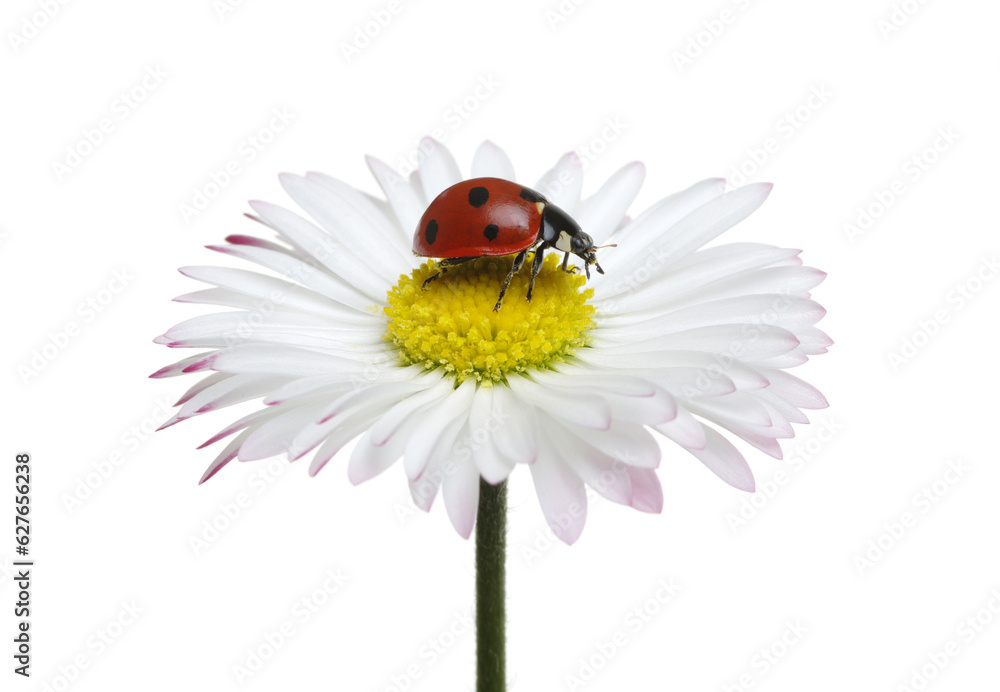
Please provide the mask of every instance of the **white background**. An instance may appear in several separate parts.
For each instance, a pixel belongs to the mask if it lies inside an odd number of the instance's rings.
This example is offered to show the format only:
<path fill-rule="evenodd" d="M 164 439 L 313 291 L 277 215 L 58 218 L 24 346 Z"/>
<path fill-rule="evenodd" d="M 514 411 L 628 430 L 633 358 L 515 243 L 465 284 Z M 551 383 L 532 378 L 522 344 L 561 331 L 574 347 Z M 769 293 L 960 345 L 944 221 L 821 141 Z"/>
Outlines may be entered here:
<path fill-rule="evenodd" d="M 174 271 L 182 265 L 227 262 L 202 247 L 257 228 L 242 216 L 249 198 L 288 204 L 276 174 L 318 169 L 375 194 L 364 153 L 399 167 L 435 129 L 467 172 L 476 145 L 488 138 L 507 150 L 524 180 L 533 181 L 567 150 L 586 161 L 585 196 L 627 161 L 644 160 L 649 174 L 632 212 L 707 176 L 773 181 L 776 187 L 765 206 L 725 237 L 802 248 L 805 262 L 830 273 L 814 295 L 830 312 L 821 325 L 837 343 L 797 372 L 826 392 L 832 407 L 813 413 L 780 462 L 746 449 L 758 481 L 757 510 L 683 451 L 666 444 L 661 474 L 665 511 L 651 516 L 596 500 L 577 545 L 551 544 L 527 472 L 512 475 L 508 666 L 512 690 L 566 690 L 604 641 L 624 641 L 584 690 L 897 690 L 922 669 L 931 690 L 996 690 L 1000 684 L 1000 559 L 997 555 L 996 320 L 1000 290 L 987 262 L 996 252 L 998 6 L 987 2 L 702 2 L 666 7 L 654 2 L 469 3 L 423 0 L 332 4 L 251 0 L 221 11 L 222 3 L 50 2 L 6 1 L 2 19 L 0 269 L 4 288 L 3 461 L 29 450 L 33 457 L 32 680 L 12 674 L 15 590 L 8 571 L 0 572 L 0 689 L 160 689 L 467 690 L 474 676 L 474 636 L 460 624 L 471 603 L 473 544 L 454 534 L 439 500 L 429 515 L 409 511 L 404 475 L 397 467 L 359 488 L 348 484 L 343 457 L 311 480 L 303 464 L 232 464 L 205 486 L 196 483 L 216 451 L 195 447 L 244 411 L 211 414 L 149 436 L 144 433 L 195 379 L 149 380 L 146 375 L 186 354 L 151 343 L 169 326 L 206 310 L 169 299 L 201 287 Z M 241 686 L 233 669 L 286 622 L 294 629 L 273 657 Z M 240 169 L 202 211 L 185 219 L 181 209 L 232 159 Z M 13 560 L 12 468 L 1 476 L 3 564 Z M 201 550 L 191 543 L 238 500 L 243 493 L 249 505 Z M 63 344 L 39 373 L 25 376 L 35 351 L 54 341 Z M 325 603 L 303 623 L 300 602 L 319 589 Z M 332 596 L 322 591 L 328 569 L 348 579 Z M 857 234 L 847 227 L 868 207 L 878 217 Z M 276 108 L 292 115 L 282 132 L 267 132 Z M 665 605 L 655 601 L 663 579 L 680 589 Z M 349 57 L 344 52 L 361 31 L 377 34 Z M 107 133 L 89 149 L 86 134 L 105 120 Z M 248 160 L 252 135 L 270 142 Z M 107 479 L 92 475 L 118 453 Z M 70 149 L 88 154 L 65 171 Z M 908 338 L 915 350 L 893 365 Z M 640 630 L 633 610 L 650 613 Z M 139 616 L 121 615 L 134 600 Z M 961 622 L 979 616 L 979 631 Z"/>

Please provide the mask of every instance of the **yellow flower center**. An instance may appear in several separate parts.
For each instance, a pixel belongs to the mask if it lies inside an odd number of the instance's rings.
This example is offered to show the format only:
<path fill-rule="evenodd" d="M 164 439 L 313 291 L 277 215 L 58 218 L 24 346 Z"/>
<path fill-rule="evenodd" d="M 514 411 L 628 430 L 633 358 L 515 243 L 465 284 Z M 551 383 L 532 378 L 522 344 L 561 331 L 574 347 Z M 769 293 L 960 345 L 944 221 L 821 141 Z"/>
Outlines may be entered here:
<path fill-rule="evenodd" d="M 481 258 L 450 268 L 423 290 L 422 283 L 439 270 L 432 260 L 402 277 L 388 293 L 388 327 L 384 339 L 397 345 L 403 365 L 422 364 L 429 369 L 440 367 L 453 374 L 459 384 L 470 376 L 483 383 L 503 381 L 508 373 L 543 367 L 563 359 L 587 343 L 586 333 L 593 325 L 594 308 L 586 302 L 593 294 L 593 289 L 581 290 L 587 280 L 583 275 L 566 273 L 560 267 L 560 256 L 548 254 L 536 278 L 531 303 L 525 299 L 530 275 L 530 256 L 511 282 L 500 310 L 494 311 L 501 284 L 511 267 L 513 256 Z"/>

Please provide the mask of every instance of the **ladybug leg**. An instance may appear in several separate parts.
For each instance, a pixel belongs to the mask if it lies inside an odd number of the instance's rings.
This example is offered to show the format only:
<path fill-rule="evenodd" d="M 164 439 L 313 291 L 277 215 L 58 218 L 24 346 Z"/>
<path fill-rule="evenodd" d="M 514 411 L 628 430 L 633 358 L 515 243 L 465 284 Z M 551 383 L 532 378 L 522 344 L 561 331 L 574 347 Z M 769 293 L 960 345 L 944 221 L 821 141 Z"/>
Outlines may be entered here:
<path fill-rule="evenodd" d="M 455 266 L 478 258 L 474 256 L 469 257 L 445 258 L 440 260 L 438 263 L 439 271 L 425 280 L 421 285 L 422 290 L 426 290 L 429 284 L 436 279 L 439 278 L 448 267 Z"/>
<path fill-rule="evenodd" d="M 513 277 L 519 270 L 523 266 L 528 250 L 527 248 L 518 254 L 514 260 L 510 271 L 503 281 L 497 302 L 493 310 L 495 312 L 500 310 L 504 296 Z"/>
<path fill-rule="evenodd" d="M 540 271 L 543 261 L 543 253 L 546 248 L 550 246 L 544 243 L 536 248 L 532 266 L 526 298 L 530 302 L 532 297 L 533 287 L 535 278 Z"/>
<path fill-rule="evenodd" d="M 575 266 L 568 268 L 568 262 L 571 253 L 566 252 L 561 267 L 563 271 L 572 274 L 578 272 L 579 268 Z"/>

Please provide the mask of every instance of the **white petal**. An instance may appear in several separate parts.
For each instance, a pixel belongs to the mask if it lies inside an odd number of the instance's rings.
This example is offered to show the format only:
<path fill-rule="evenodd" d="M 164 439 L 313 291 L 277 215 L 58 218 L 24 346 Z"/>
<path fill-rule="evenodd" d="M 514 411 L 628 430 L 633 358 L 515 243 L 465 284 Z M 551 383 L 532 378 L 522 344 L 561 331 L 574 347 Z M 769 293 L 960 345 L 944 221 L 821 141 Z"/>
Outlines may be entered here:
<path fill-rule="evenodd" d="M 516 463 L 506 458 L 500 451 L 499 438 L 514 436 L 521 436 L 528 434 L 518 426 L 507 425 L 513 419 L 501 406 L 498 392 L 507 389 L 501 385 L 478 388 L 469 408 L 468 427 L 460 438 L 460 443 L 464 442 L 463 449 L 466 454 L 470 453 L 483 478 L 492 484 L 498 484 L 507 477 Z M 534 425 L 529 423 L 530 430 L 534 432 Z M 528 456 L 522 452 L 522 458 Z"/>
<path fill-rule="evenodd" d="M 815 327 L 807 326 L 796 329 L 795 333 L 800 342 L 801 347 L 806 354 L 811 355 L 826 353 L 829 346 L 833 344 L 832 339 L 821 330 Z"/>
<path fill-rule="evenodd" d="M 646 380 L 610 373 L 594 374 L 590 371 L 576 367 L 566 367 L 561 372 L 547 371 L 536 371 L 531 373 L 532 378 L 550 389 L 557 390 L 562 396 L 574 397 L 583 389 L 604 399 L 610 407 L 611 415 L 615 418 L 638 423 L 657 423 L 669 421 L 676 415 L 676 401 L 668 391 Z"/>
<path fill-rule="evenodd" d="M 467 417 L 476 389 L 475 381 L 470 378 L 449 394 L 441 399 L 432 407 L 420 416 L 420 423 L 417 431 L 407 442 L 404 454 L 404 469 L 410 481 L 418 480 L 426 468 L 444 429 L 454 420 Z"/>
<path fill-rule="evenodd" d="M 687 367 L 667 367 L 661 369 L 658 374 L 658 380 L 670 391 L 685 399 L 693 397 L 715 397 L 727 395 L 737 391 L 737 384 L 730 378 L 721 372 L 714 372 L 706 369 Z"/>
<path fill-rule="evenodd" d="M 412 243 L 413 234 L 423 213 L 425 206 L 418 191 L 404 178 L 397 173 L 389 166 L 373 156 L 367 156 L 366 160 L 371 171 L 379 184 L 391 206 L 397 220 L 400 233 L 399 242 L 404 243 L 404 247 L 409 247 Z"/>
<path fill-rule="evenodd" d="M 300 432 L 311 424 L 323 403 L 314 401 L 311 405 L 296 406 L 274 416 L 262 424 L 251 434 L 240 448 L 239 457 L 240 461 L 249 461 L 265 459 L 287 453 L 292 456 L 290 452 L 292 441 Z"/>
<path fill-rule="evenodd" d="M 747 425 L 730 419 L 722 419 L 716 420 L 706 414 L 705 418 L 734 434 L 758 449 L 777 459 L 782 459 L 782 452 L 780 446 L 775 438 L 780 437 L 791 437 L 791 434 L 785 434 L 776 428 Z"/>
<path fill-rule="evenodd" d="M 198 449 L 206 447 L 232 434 L 241 430 L 247 429 L 251 431 L 274 416 L 279 415 L 282 410 L 279 406 L 263 408 L 253 412 L 230 424 L 225 428 L 214 435 L 199 446 Z"/>
<path fill-rule="evenodd" d="M 238 292 L 251 299 L 254 307 L 271 303 L 277 306 L 310 314 L 321 315 L 338 321 L 353 324 L 382 324 L 378 316 L 368 313 L 359 313 L 315 291 L 282 279 L 243 269 L 208 266 L 190 266 L 179 269 L 182 274 L 193 279 Z M 219 303 L 236 307 L 252 308 L 244 304 Z"/>
<path fill-rule="evenodd" d="M 290 196 L 332 237 L 340 241 L 353 259 L 363 264 L 388 284 L 394 283 L 400 273 L 409 266 L 407 257 L 398 245 L 387 240 L 387 236 L 360 210 L 353 203 L 355 198 L 349 199 L 313 178 L 298 176 L 286 173 L 278 177 Z"/>
<path fill-rule="evenodd" d="M 193 397 L 209 387 L 234 376 L 227 373 L 214 373 L 203 378 L 193 385 L 182 395 L 174 405 L 179 406 L 188 402 Z"/>
<path fill-rule="evenodd" d="M 808 361 L 808 357 L 800 347 L 797 347 L 789 352 L 768 357 L 748 358 L 747 362 L 750 366 L 761 369 L 769 369 L 771 368 L 784 369 L 795 367 L 803 364 Z"/>
<path fill-rule="evenodd" d="M 798 423 L 803 424 L 809 422 L 808 417 L 797 408 L 769 388 L 767 388 L 754 392 L 754 395 L 763 402 L 771 406 L 779 412 L 783 418 L 792 423 Z"/>
<path fill-rule="evenodd" d="M 235 344 L 250 342 L 283 343 L 300 347 L 335 350 L 344 349 L 367 352 L 382 351 L 392 347 L 383 340 L 381 330 L 372 326 L 338 325 L 326 318 L 302 313 L 279 311 L 272 306 L 265 311 L 255 312 L 241 311 L 200 315 L 180 323 L 167 331 L 165 335 L 175 345 L 202 347 L 208 346 L 221 348 Z"/>
<path fill-rule="evenodd" d="M 602 265 L 605 269 L 612 268 L 612 274 L 618 274 L 618 268 L 624 266 L 640 253 L 646 254 L 646 250 L 651 246 L 674 226 L 724 193 L 726 182 L 722 179 L 708 179 L 699 182 L 686 189 L 662 199 L 644 211 L 610 238 L 619 245 L 602 257 Z"/>
<path fill-rule="evenodd" d="M 305 175 L 309 180 L 319 183 L 350 207 L 348 213 L 343 213 L 344 217 L 356 233 L 363 229 L 372 229 L 387 244 L 391 244 L 397 255 L 405 260 L 409 255 L 404 246 L 397 248 L 396 244 L 399 239 L 399 227 L 387 216 L 390 208 L 384 201 L 378 200 L 343 182 L 326 174 L 312 171 Z"/>
<path fill-rule="evenodd" d="M 722 480 L 736 488 L 746 491 L 751 492 L 756 488 L 752 473 L 743 456 L 729 441 L 714 429 L 704 426 L 706 442 L 704 449 L 689 449 L 689 451 Z"/>
<path fill-rule="evenodd" d="M 742 273 L 718 282 L 699 291 L 690 293 L 671 305 L 678 307 L 687 304 L 694 304 L 754 294 L 765 294 L 782 293 L 786 295 L 805 295 L 823 281 L 826 276 L 825 272 L 810 267 L 788 266 L 786 267 L 770 267 Z"/>
<path fill-rule="evenodd" d="M 611 410 L 609 405 L 600 395 L 590 392 L 582 392 L 566 393 L 537 383 L 525 377 L 513 376 L 508 378 L 508 383 L 514 394 L 535 406 L 563 420 L 583 426 L 606 431 L 611 425 Z"/>
<path fill-rule="evenodd" d="M 348 386 L 321 410 L 317 418 L 317 423 L 322 423 L 355 407 L 373 405 L 383 407 L 394 405 L 409 396 L 434 384 L 436 380 L 417 378 L 410 381 L 396 377 L 391 378 L 398 381 L 378 381 L 386 378 L 377 377 L 373 385 L 366 377 L 366 381 L 340 382 Z M 327 387 L 334 378 L 326 377 Z M 406 369 L 412 375 L 415 368 Z M 289 387 L 284 392 L 289 393 Z"/>
<path fill-rule="evenodd" d="M 220 351 L 206 359 L 212 370 L 235 373 L 254 373 L 280 375 L 295 377 L 340 373 L 347 377 L 363 377 L 368 366 L 364 359 L 351 359 L 283 345 L 251 344 L 242 344 Z"/>
<path fill-rule="evenodd" d="M 370 438 L 372 443 L 377 446 L 384 444 L 393 437 L 404 422 L 420 410 L 430 405 L 439 405 L 445 397 L 449 396 L 453 391 L 453 382 L 448 378 L 441 380 L 438 384 L 411 395 L 398 403 L 388 411 L 373 425 Z"/>
<path fill-rule="evenodd" d="M 448 149 L 430 137 L 424 137 L 420 143 L 420 149 L 424 155 L 419 164 L 419 178 L 427 207 L 441 192 L 462 180 L 457 164 Z"/>
<path fill-rule="evenodd" d="M 502 149 L 490 141 L 484 141 L 478 148 L 474 155 L 471 170 L 471 178 L 486 177 L 494 177 L 512 181 L 516 180 L 513 166 L 509 158 Z"/>
<path fill-rule="evenodd" d="M 729 324 L 696 328 L 673 334 L 667 334 L 627 344 L 612 345 L 602 344 L 596 340 L 593 349 L 582 349 L 578 353 L 582 359 L 589 361 L 609 356 L 656 354 L 665 351 L 701 351 L 731 358 L 737 353 L 742 360 L 751 361 L 764 359 L 790 352 L 800 344 L 792 332 L 781 328 L 767 325 L 749 325 Z"/>
<path fill-rule="evenodd" d="M 348 443 L 366 431 L 383 411 L 374 407 L 361 406 L 350 410 L 338 417 L 321 424 L 314 423 L 315 428 L 330 429 L 325 440 L 314 456 L 309 468 L 309 475 L 314 476 Z M 306 429 L 295 439 L 294 446 L 300 450 L 308 450 L 310 441 L 314 438 L 312 434 L 313 429 Z"/>
<path fill-rule="evenodd" d="M 587 505 L 586 493 L 583 481 L 561 457 L 558 451 L 545 435 L 540 438 L 541 444 L 540 457 L 530 468 L 537 495 L 544 515 L 549 526 L 558 538 L 568 544 L 574 543 L 579 537 L 586 521 Z"/>
<path fill-rule="evenodd" d="M 423 419 L 422 414 L 432 407 L 437 405 L 452 390 L 453 384 L 450 379 L 441 381 L 438 385 L 413 394 L 394 406 L 376 420 L 355 446 L 348 465 L 348 478 L 354 484 L 358 484 L 374 477 L 393 465 L 403 454 L 409 440 L 415 435 L 420 433 Z"/>
<path fill-rule="evenodd" d="M 226 407 L 260 397 L 287 382 L 287 378 L 245 374 L 237 374 L 229 377 L 201 391 L 185 403 L 178 413 L 179 418 L 183 419 Z"/>
<path fill-rule="evenodd" d="M 340 279 L 300 259 L 264 248 L 249 246 L 208 246 L 213 250 L 238 257 L 265 267 L 290 278 L 332 300 L 361 312 L 369 314 L 376 314 L 378 308 L 385 304 L 385 300 L 377 302 L 361 293 Z"/>
<path fill-rule="evenodd" d="M 573 151 L 561 157 L 553 168 L 543 175 L 536 184 L 533 189 L 543 195 L 553 204 L 561 208 L 573 217 L 579 201 L 582 184 L 582 164 L 579 158 Z"/>
<path fill-rule="evenodd" d="M 297 434 L 290 446 L 289 456 L 290 460 L 298 459 L 323 441 L 323 446 L 314 458 L 310 468 L 310 474 L 314 475 L 345 445 L 363 432 L 393 403 L 398 400 L 399 394 L 383 389 L 380 384 L 369 389 L 379 389 L 382 396 L 356 397 L 350 406 L 336 415 L 325 417 L 320 414 Z"/>
<path fill-rule="evenodd" d="M 670 351 L 650 357 L 646 356 L 641 364 L 628 368 L 628 359 L 624 365 L 636 375 L 666 385 L 672 381 L 671 368 L 696 369 L 706 373 L 707 383 L 694 383 L 695 389 L 710 389 L 714 386 L 712 381 L 718 378 L 732 382 L 738 390 L 756 390 L 769 386 L 769 380 L 759 371 L 729 356 L 695 351 Z"/>
<path fill-rule="evenodd" d="M 630 325 L 595 330 L 594 334 L 602 337 L 606 334 L 616 341 L 634 340 L 643 336 L 673 333 L 701 326 L 728 324 L 765 324 L 777 326 L 796 332 L 813 324 L 823 317 L 825 310 L 816 302 L 804 298 L 765 294 L 733 297 L 701 303 L 663 313 L 652 319 Z"/>
<path fill-rule="evenodd" d="M 596 371 L 583 368 L 568 364 L 559 364 L 559 371 L 542 370 L 532 371 L 531 376 L 537 381 L 547 385 L 572 388 L 581 387 L 600 390 L 624 396 L 645 397 L 654 395 L 656 390 L 655 385 L 638 377 L 622 376 L 616 373 L 612 375 L 600 370 Z"/>
<path fill-rule="evenodd" d="M 645 177 L 645 166 L 639 162 L 633 162 L 621 168 L 606 181 L 596 193 L 582 202 L 575 213 L 574 218 L 594 241 L 595 245 L 602 245 L 620 225 L 629 207 L 637 195 Z"/>
<path fill-rule="evenodd" d="M 599 450 L 608 456 L 635 467 L 656 468 L 660 463 L 662 452 L 655 438 L 642 425 L 616 420 L 608 431 L 599 431 L 579 426 L 564 425 L 565 429 L 587 444 Z"/>
<path fill-rule="evenodd" d="M 678 414 L 675 419 L 666 423 L 651 426 L 651 427 L 686 449 L 702 449 L 706 446 L 705 426 L 698 422 L 684 406 L 680 405 L 678 409 Z"/>
<path fill-rule="evenodd" d="M 429 511 L 445 476 L 456 472 L 459 463 L 468 463 L 467 460 L 453 460 L 453 452 L 456 441 L 467 428 L 465 417 L 460 417 L 451 421 L 442 432 L 431 455 L 431 459 L 426 470 L 421 476 L 419 480 L 409 482 L 409 488 L 414 504 L 424 511 Z"/>
<path fill-rule="evenodd" d="M 348 479 L 352 484 L 357 485 L 377 476 L 392 466 L 403 454 L 408 434 L 416 430 L 416 425 L 412 419 L 403 422 L 397 430 L 398 434 L 392 436 L 382 444 L 373 444 L 371 429 L 364 433 L 353 448 L 348 465 Z"/>
<path fill-rule="evenodd" d="M 386 278 L 370 268 L 356 254 L 367 251 L 355 242 L 345 240 L 346 234 L 333 235 L 301 216 L 280 206 L 260 201 L 251 201 L 250 205 L 262 218 L 266 220 L 294 245 L 324 266 L 327 271 L 374 301 L 383 301 L 387 287 Z M 356 234 L 367 232 L 364 228 L 357 228 Z M 400 272 L 405 270 L 405 265 L 399 264 L 397 268 Z"/>
<path fill-rule="evenodd" d="M 632 507 L 640 511 L 650 513 L 662 513 L 663 501 L 662 487 L 655 472 L 650 469 L 627 467 L 627 471 L 630 477 L 632 492 Z"/>
<path fill-rule="evenodd" d="M 748 216 L 763 203 L 771 189 L 771 184 L 754 183 L 713 198 L 677 220 L 678 212 L 669 205 L 648 216 L 642 215 L 613 239 L 620 245 L 601 262 L 606 273 L 627 278 L 631 275 L 650 271 L 650 265 L 664 267 L 695 251 Z"/>
<path fill-rule="evenodd" d="M 219 453 L 215 459 L 206 470 L 199 481 L 200 484 L 205 482 L 216 474 L 225 466 L 237 457 L 238 450 L 248 436 L 252 433 L 253 429 L 247 429 L 235 438 Z"/>
<path fill-rule="evenodd" d="M 503 422 L 505 432 L 492 438 L 500 454 L 514 463 L 534 463 L 538 454 L 539 444 L 534 415 L 534 406 L 516 397 L 509 388 L 502 386 L 494 386 L 492 412 L 495 419 Z M 480 416 L 476 420 L 483 420 Z"/>
<path fill-rule="evenodd" d="M 565 429 L 561 424 L 549 417 L 543 415 L 544 426 L 554 445 L 558 446 L 565 461 L 581 479 L 603 497 L 619 504 L 630 505 L 632 498 L 630 478 L 623 463 L 616 463 L 615 459 L 583 441 Z"/>
<path fill-rule="evenodd" d="M 783 398 L 796 407 L 808 409 L 820 409 L 828 407 L 828 401 L 816 388 L 797 377 L 781 370 L 768 369 L 761 372 L 768 378 L 770 385 L 770 390 Z"/>
<path fill-rule="evenodd" d="M 697 293 L 701 289 L 721 281 L 759 269 L 776 266 L 800 251 L 748 243 L 735 243 L 700 250 L 672 264 L 668 265 L 651 256 L 648 265 L 629 276 L 616 276 L 613 280 L 595 284 L 595 301 L 608 324 L 628 324 L 641 319 L 652 319 L 673 309 L 702 302 L 708 299 Z"/>
<path fill-rule="evenodd" d="M 693 414 L 708 418 L 716 422 L 725 421 L 731 421 L 752 426 L 767 427 L 771 425 L 772 421 L 765 408 L 751 394 L 737 392 L 725 396 L 693 399 L 685 401 L 685 405 Z"/>
<path fill-rule="evenodd" d="M 444 476 L 442 480 L 442 493 L 448 515 L 455 529 L 462 537 L 467 539 L 471 534 L 476 518 L 479 502 L 479 474 L 474 464 L 456 464 L 454 473 Z"/>

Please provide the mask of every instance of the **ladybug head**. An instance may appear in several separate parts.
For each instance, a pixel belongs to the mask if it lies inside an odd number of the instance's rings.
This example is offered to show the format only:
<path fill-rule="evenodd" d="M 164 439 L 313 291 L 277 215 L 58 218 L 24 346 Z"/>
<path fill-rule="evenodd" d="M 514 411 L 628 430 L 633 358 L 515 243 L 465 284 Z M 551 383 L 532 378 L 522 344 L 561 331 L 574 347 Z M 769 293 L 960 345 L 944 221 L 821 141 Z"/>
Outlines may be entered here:
<path fill-rule="evenodd" d="M 575 254 L 584 260 L 584 267 L 589 280 L 590 276 L 589 268 L 592 263 L 598 272 L 604 274 L 603 270 L 597 262 L 595 250 L 600 248 L 594 246 L 593 240 L 568 214 L 558 207 L 550 204 L 544 208 L 543 217 L 543 239 L 548 241 L 550 245 L 559 251 Z"/>
<path fill-rule="evenodd" d="M 570 251 L 584 260 L 584 265 L 588 280 L 590 276 L 589 268 L 592 263 L 598 272 L 604 275 L 604 272 L 597 261 L 595 250 L 596 250 L 591 237 L 582 231 L 580 231 L 571 237 L 570 242 Z"/>

